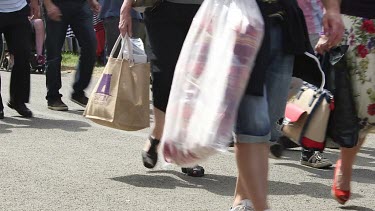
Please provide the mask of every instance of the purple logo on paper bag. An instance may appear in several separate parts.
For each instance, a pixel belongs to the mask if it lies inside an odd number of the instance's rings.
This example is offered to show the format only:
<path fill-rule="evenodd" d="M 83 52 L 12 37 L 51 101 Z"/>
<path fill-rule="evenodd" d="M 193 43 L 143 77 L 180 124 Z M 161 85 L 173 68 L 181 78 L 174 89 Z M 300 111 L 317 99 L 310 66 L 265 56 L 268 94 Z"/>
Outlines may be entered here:
<path fill-rule="evenodd" d="M 96 93 L 100 93 L 106 95 L 110 95 L 110 86 L 112 74 L 103 74 L 101 81 L 99 85 Z"/>

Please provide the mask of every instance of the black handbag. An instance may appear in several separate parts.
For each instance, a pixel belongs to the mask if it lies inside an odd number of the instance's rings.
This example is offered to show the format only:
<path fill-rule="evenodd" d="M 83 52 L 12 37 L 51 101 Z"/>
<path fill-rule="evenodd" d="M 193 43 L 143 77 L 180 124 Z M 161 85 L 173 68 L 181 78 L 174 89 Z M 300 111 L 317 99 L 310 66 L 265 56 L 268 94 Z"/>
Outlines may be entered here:
<path fill-rule="evenodd" d="M 359 133 L 359 120 L 356 113 L 355 103 L 353 97 L 353 92 L 350 78 L 349 71 L 345 57 L 345 53 L 347 52 L 349 46 L 343 45 L 330 50 L 323 58 L 323 64 L 324 68 L 327 72 L 327 89 L 331 91 L 334 95 L 334 108 L 331 114 L 326 134 L 342 147 L 351 148 L 357 145 Z"/>

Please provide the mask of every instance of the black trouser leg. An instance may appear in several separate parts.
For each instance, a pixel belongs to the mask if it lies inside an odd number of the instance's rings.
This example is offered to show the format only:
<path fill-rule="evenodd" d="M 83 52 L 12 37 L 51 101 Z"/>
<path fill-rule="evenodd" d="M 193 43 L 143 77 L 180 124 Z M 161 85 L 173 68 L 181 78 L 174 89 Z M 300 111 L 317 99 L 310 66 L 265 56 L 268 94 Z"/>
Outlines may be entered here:
<path fill-rule="evenodd" d="M 0 110 L 1 112 L 4 108 L 1 94 L 1 75 L 0 77 Z"/>
<path fill-rule="evenodd" d="M 31 49 L 31 28 L 30 23 L 26 16 L 18 18 L 15 22 L 8 25 L 4 31 L 5 38 L 8 45 L 10 51 L 14 56 L 14 65 L 11 73 L 10 92 L 10 101 L 15 104 L 21 104 L 29 102 L 30 90 L 30 68 L 29 61 Z M 12 19 L 7 20 L 12 22 Z"/>

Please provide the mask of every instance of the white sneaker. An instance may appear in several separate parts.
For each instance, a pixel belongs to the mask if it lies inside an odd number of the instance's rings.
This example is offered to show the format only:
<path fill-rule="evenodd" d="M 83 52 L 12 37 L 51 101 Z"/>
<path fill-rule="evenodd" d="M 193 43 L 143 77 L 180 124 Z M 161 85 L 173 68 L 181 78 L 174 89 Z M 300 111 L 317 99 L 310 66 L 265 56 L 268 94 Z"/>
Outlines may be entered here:
<path fill-rule="evenodd" d="M 230 211 L 254 211 L 253 207 L 252 209 L 252 204 L 250 200 L 246 199 L 243 200 L 236 206 L 230 209 Z"/>

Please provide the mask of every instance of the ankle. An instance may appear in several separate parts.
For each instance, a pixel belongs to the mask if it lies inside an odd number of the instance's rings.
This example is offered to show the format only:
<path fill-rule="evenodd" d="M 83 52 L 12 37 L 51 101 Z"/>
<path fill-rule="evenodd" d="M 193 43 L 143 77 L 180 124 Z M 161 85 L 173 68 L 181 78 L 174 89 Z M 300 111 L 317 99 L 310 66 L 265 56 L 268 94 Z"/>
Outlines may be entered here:
<path fill-rule="evenodd" d="M 269 211 L 269 208 L 266 202 L 265 204 L 264 204 L 261 206 L 257 205 L 256 207 L 255 203 L 253 206 L 255 211 Z"/>
<path fill-rule="evenodd" d="M 235 207 L 242 203 L 244 200 L 249 200 L 245 198 L 244 198 L 240 196 L 236 196 L 233 203 L 232 207 Z M 252 207 L 252 203 L 249 201 L 249 202 Z"/>
<path fill-rule="evenodd" d="M 343 169 L 338 169 L 335 176 L 336 178 L 336 186 L 341 190 L 350 190 L 351 174 L 344 173 L 342 170 Z"/>

